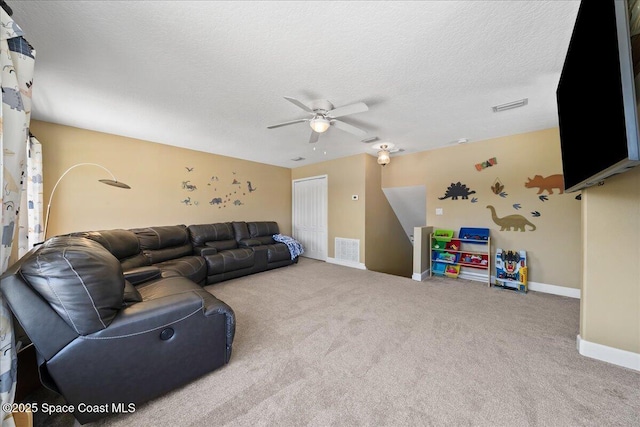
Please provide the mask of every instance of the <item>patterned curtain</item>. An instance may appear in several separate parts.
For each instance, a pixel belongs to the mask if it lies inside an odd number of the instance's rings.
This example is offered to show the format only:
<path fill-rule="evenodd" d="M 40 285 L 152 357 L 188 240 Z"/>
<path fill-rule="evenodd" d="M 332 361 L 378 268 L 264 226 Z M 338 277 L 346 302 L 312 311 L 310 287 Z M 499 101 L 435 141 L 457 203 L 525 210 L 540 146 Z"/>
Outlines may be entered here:
<path fill-rule="evenodd" d="M 25 215 L 19 215 L 18 247 L 18 257 L 22 257 L 38 243 L 44 241 L 43 224 L 44 220 L 43 215 L 44 210 L 43 191 L 43 187 L 42 146 L 35 136 L 30 135 L 27 153 L 27 161 L 26 178 L 23 184 L 23 195 L 21 199 L 21 203 L 20 212 L 27 214 Z"/>
<path fill-rule="evenodd" d="M 29 131 L 31 107 L 31 91 L 35 61 L 35 51 L 23 37 L 24 33 L 3 7 L 0 11 L 0 85 L 2 92 L 2 107 L 0 111 L 0 163 L 2 170 L 0 181 L 2 208 L 0 247 L 0 264 L 2 273 L 7 269 L 19 218 L 24 177 L 26 172 L 27 145 L 29 141 Z M 12 316 L 4 299 L 0 297 L 0 426 L 15 426 L 11 413 L 5 411 L 5 404 L 14 402 L 16 383 L 17 359 L 14 339 Z"/>

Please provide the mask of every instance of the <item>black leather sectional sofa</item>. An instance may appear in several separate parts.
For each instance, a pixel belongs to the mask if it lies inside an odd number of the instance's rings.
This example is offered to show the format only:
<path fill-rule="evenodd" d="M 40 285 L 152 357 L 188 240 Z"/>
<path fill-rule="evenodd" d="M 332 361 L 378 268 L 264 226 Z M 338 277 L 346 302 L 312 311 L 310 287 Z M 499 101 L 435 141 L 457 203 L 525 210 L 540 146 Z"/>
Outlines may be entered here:
<path fill-rule="evenodd" d="M 125 230 L 121 229 L 81 232 L 71 234 L 97 241 L 120 260 L 125 277 L 134 285 L 158 277 L 184 276 L 196 283 L 204 286 L 234 278 L 296 263 L 298 258 L 293 258 L 286 244 L 274 241 L 273 235 L 279 234 L 278 223 L 269 221 L 252 222 L 237 221 L 211 224 L 158 226 Z"/>
<path fill-rule="evenodd" d="M 36 350 L 41 381 L 46 387 L 59 393 L 75 408 L 74 415 L 81 424 L 97 420 L 131 404 L 141 404 L 229 363 L 235 331 L 235 315 L 232 308 L 202 287 L 206 285 L 291 264 L 297 262 L 285 244 L 274 241 L 272 236 L 279 233 L 277 222 L 261 221 L 168 226 L 79 232 L 51 238 L 25 255 L 0 277 L 0 288 L 17 322 L 16 326 L 26 333 Z"/>

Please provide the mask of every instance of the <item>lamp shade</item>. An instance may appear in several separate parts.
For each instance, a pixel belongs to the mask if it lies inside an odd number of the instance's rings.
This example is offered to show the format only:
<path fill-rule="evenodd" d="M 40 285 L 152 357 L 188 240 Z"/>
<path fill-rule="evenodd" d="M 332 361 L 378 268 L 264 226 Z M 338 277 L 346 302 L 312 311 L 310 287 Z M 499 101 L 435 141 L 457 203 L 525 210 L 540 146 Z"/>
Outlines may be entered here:
<path fill-rule="evenodd" d="M 315 132 L 320 133 L 327 131 L 330 126 L 330 121 L 325 118 L 321 116 L 315 116 L 310 122 L 310 126 Z"/>
<path fill-rule="evenodd" d="M 385 149 L 381 149 L 378 153 L 377 163 L 382 166 L 384 166 L 390 163 L 390 152 Z"/>
<path fill-rule="evenodd" d="M 120 188 L 129 189 L 131 189 L 131 187 L 125 183 L 116 180 L 106 179 L 100 179 L 99 182 L 112 186 Z"/>

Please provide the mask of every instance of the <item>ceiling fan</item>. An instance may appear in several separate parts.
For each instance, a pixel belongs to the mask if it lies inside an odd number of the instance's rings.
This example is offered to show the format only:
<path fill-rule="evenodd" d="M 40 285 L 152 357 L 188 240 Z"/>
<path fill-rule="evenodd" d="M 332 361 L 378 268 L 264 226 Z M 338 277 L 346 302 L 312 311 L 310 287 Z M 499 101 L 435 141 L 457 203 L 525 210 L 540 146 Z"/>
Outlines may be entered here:
<path fill-rule="evenodd" d="M 305 111 L 313 115 L 309 118 L 299 119 L 269 126 L 266 128 L 271 129 L 303 122 L 309 122 L 312 131 L 309 142 L 314 143 L 318 141 L 319 135 L 327 130 L 332 126 L 360 137 L 366 135 L 366 131 L 337 119 L 337 118 L 356 113 L 368 111 L 368 106 L 363 102 L 359 102 L 340 107 L 335 108 L 330 101 L 322 99 L 313 101 L 309 107 L 295 98 L 285 96 L 284 98 Z"/>

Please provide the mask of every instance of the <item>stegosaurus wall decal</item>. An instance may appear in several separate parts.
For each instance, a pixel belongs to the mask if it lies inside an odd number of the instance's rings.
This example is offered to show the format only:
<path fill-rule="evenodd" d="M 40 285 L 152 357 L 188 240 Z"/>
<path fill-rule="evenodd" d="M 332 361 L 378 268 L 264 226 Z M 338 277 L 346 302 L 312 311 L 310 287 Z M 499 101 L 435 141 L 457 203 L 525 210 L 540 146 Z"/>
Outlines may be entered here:
<path fill-rule="evenodd" d="M 459 181 L 456 183 L 452 183 L 447 189 L 444 196 L 438 198 L 441 200 L 448 199 L 446 198 L 451 198 L 451 200 L 457 200 L 460 198 L 464 200 L 469 198 L 470 195 L 477 192 L 469 189 L 465 184 L 463 184 Z"/>

